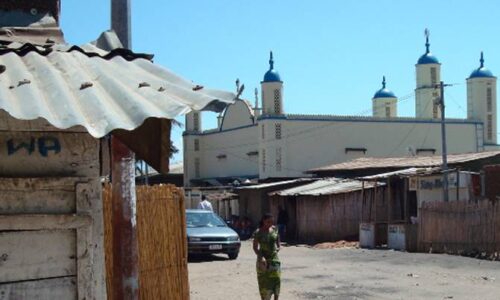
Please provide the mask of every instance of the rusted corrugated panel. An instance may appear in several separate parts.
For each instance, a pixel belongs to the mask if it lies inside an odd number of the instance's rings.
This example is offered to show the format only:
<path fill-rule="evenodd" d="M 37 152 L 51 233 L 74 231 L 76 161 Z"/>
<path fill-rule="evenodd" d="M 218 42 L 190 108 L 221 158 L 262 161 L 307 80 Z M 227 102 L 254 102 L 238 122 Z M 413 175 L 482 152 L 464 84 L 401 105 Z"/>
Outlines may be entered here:
<path fill-rule="evenodd" d="M 375 168 L 399 168 L 422 167 L 427 167 L 440 166 L 442 163 L 442 158 L 439 154 L 434 156 L 397 157 L 389 158 L 360 158 L 347 162 L 335 164 L 309 170 L 308 173 L 312 173 L 330 171 L 334 171 L 357 170 Z M 450 154 L 447 156 L 448 160 L 448 164 L 452 164 L 463 163 L 472 161 L 500 156 L 500 151 L 487 151 L 487 152 L 456 154 Z"/>
<path fill-rule="evenodd" d="M 287 196 L 303 196 L 307 195 L 311 196 L 328 195 L 346 193 L 363 189 L 362 188 L 362 182 L 355 180 L 333 178 L 316 181 L 312 183 L 276 192 L 272 193 L 272 195 Z M 371 188 L 375 185 L 368 182 L 364 184 L 366 189 Z M 383 185 L 383 183 L 378 183 L 379 186 Z"/>
<path fill-rule="evenodd" d="M 236 97 L 233 93 L 207 89 L 182 78 L 170 71 L 152 63 L 147 55 L 136 54 L 128 50 L 120 49 L 107 52 L 89 44 L 79 47 L 65 45 L 35 46 L 28 44 L 8 44 L 0 48 L 0 108 L 6 111 L 15 118 L 28 120 L 42 117 L 56 127 L 65 129 L 76 125 L 84 126 L 93 137 L 101 137 L 116 129 L 134 130 L 149 117 L 172 119 L 193 110 L 211 109 L 217 111 L 221 110 Z"/>

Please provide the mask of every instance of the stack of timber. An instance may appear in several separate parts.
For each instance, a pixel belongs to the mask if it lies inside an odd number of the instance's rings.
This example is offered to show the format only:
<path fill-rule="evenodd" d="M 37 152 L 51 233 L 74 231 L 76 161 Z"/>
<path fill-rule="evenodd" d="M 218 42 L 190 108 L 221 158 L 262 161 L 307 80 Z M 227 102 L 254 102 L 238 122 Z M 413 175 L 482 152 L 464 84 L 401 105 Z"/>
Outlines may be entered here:
<path fill-rule="evenodd" d="M 154 186 L 142 186 L 137 188 L 137 232 L 139 252 L 139 293 L 140 299 L 189 299 L 186 234 L 184 200 L 182 191 L 172 185 L 158 185 Z M 112 225 L 111 188 L 108 184 L 104 190 L 105 241 L 106 253 L 106 263 L 108 295 L 111 295 L 112 269 L 113 258 L 112 253 Z"/>

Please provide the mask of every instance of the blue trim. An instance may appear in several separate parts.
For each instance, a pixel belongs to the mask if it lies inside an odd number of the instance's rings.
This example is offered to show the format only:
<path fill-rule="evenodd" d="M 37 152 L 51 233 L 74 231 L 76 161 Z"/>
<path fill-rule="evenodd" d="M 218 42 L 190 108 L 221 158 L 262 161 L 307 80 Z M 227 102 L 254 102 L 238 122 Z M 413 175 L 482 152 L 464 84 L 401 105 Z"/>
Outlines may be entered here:
<path fill-rule="evenodd" d="M 208 132 L 194 133 L 184 131 L 183 134 L 183 136 L 202 136 L 206 135 L 217 134 L 232 131 L 256 126 L 259 124 L 250 124 L 252 125 L 247 125 L 233 128 L 225 130 L 221 130 L 212 132 Z"/>
<path fill-rule="evenodd" d="M 322 121 L 349 122 L 361 122 L 392 123 L 425 123 L 436 124 L 441 122 L 440 120 L 418 119 L 400 119 L 394 118 L 388 119 L 384 119 L 369 117 L 364 118 L 362 117 L 357 118 L 355 117 L 349 117 L 333 116 L 329 118 L 325 117 L 312 118 L 302 117 L 298 117 L 280 116 L 278 117 L 267 115 L 259 117 L 259 120 L 281 120 L 285 119 L 289 121 Z M 446 124 L 484 124 L 479 121 L 465 120 L 467 119 L 461 120 L 452 119 L 450 120 L 446 120 Z"/>

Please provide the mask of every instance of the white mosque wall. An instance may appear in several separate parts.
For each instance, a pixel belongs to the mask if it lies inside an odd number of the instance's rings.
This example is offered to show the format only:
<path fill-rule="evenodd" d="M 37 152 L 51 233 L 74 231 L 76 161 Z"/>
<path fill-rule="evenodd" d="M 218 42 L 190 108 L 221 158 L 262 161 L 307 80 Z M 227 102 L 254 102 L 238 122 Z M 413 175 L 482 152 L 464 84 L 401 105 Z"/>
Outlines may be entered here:
<path fill-rule="evenodd" d="M 497 144 L 497 105 L 496 101 L 497 97 L 496 78 L 482 77 L 478 78 L 471 78 L 467 80 L 467 114 L 469 119 L 477 119 L 482 121 L 484 125 L 484 144 Z"/>
<path fill-rule="evenodd" d="M 249 104 L 243 100 L 239 100 L 234 103 L 228 106 L 225 112 L 223 117 L 221 126 L 222 130 L 226 130 L 236 128 L 243 126 L 248 126 L 254 123 L 253 111 Z"/>
<path fill-rule="evenodd" d="M 282 99 L 283 99 L 283 82 L 263 82 L 261 87 L 262 93 L 262 104 L 263 114 L 281 114 L 284 112 L 283 103 Z"/>
<path fill-rule="evenodd" d="M 202 179 L 220 177 L 258 175 L 258 153 L 257 126 L 251 125 L 235 129 L 223 131 L 214 130 L 210 132 L 206 132 L 202 135 L 192 135 L 184 137 L 184 155 L 185 185 L 188 186 L 191 179 Z M 199 148 L 195 151 L 194 142 L 195 138 L 199 140 Z M 196 158 L 199 162 L 197 167 Z"/>
<path fill-rule="evenodd" d="M 372 108 L 373 116 L 379 118 L 392 118 L 397 117 L 397 103 L 398 99 L 396 98 L 376 98 L 372 99 Z"/>
<path fill-rule="evenodd" d="M 260 178 L 277 177 L 289 177 L 304 176 L 303 171 L 313 168 L 346 161 L 360 157 L 381 157 L 417 155 L 431 155 L 430 149 L 434 149 L 436 154 L 441 154 L 441 134 L 439 122 L 419 121 L 387 121 L 372 119 L 369 121 L 327 121 L 281 120 L 282 139 L 278 141 L 267 142 L 265 147 L 267 164 L 265 172 L 260 171 Z M 476 133 L 478 130 L 475 123 L 463 123 L 459 122 L 455 124 L 447 124 L 447 143 L 449 153 L 478 152 Z M 276 151 L 281 148 L 282 161 L 279 172 L 276 167 Z M 276 122 L 276 120 L 261 120 L 267 127 L 268 122 Z"/>
<path fill-rule="evenodd" d="M 417 87 L 415 91 L 416 118 L 440 118 L 440 111 L 438 106 L 436 105 L 435 100 L 440 98 L 440 92 L 439 88 L 435 88 L 433 87 L 441 82 L 441 68 L 440 64 L 416 64 L 416 85 Z"/>

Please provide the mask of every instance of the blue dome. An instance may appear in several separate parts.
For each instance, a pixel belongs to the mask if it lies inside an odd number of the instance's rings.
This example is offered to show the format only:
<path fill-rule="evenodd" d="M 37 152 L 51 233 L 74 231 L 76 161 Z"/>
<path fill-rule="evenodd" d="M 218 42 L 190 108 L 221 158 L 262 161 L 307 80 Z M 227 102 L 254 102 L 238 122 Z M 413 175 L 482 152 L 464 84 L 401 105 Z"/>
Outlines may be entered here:
<path fill-rule="evenodd" d="M 269 66 L 270 66 L 268 71 L 265 73 L 264 77 L 263 82 L 281 82 L 281 79 L 279 73 L 275 70 L 274 69 L 274 65 L 273 54 L 271 50 L 270 55 Z"/>
<path fill-rule="evenodd" d="M 429 52 L 423 54 L 418 60 L 417 64 L 439 64 L 439 62 L 437 58 Z"/>
<path fill-rule="evenodd" d="M 263 82 L 281 82 L 280 76 L 278 72 L 275 70 L 271 69 L 266 72 L 264 76 Z"/>
<path fill-rule="evenodd" d="M 380 98 L 397 98 L 393 92 L 386 88 L 386 85 L 385 76 L 383 76 L 382 87 L 382 88 L 375 93 L 373 97 L 373 99 Z"/>
<path fill-rule="evenodd" d="M 383 89 L 378 90 L 373 97 L 374 99 L 377 98 L 397 98 L 393 92 L 386 88 L 381 88 Z"/>
<path fill-rule="evenodd" d="M 472 72 L 469 78 L 473 78 L 488 77 L 493 78 L 495 77 L 492 73 L 491 71 L 484 67 L 476 69 Z"/>
<path fill-rule="evenodd" d="M 426 42 L 425 47 L 426 45 L 426 51 L 418 60 L 417 64 L 439 64 L 439 62 L 437 58 L 430 52 L 429 33 L 429 32 L 426 28 L 425 32 L 426 38 Z"/>
<path fill-rule="evenodd" d="M 480 67 L 472 71 L 469 78 L 493 78 L 495 77 L 490 70 L 489 70 L 485 67 L 484 66 L 484 61 L 483 52 L 481 52 L 480 63 Z"/>

